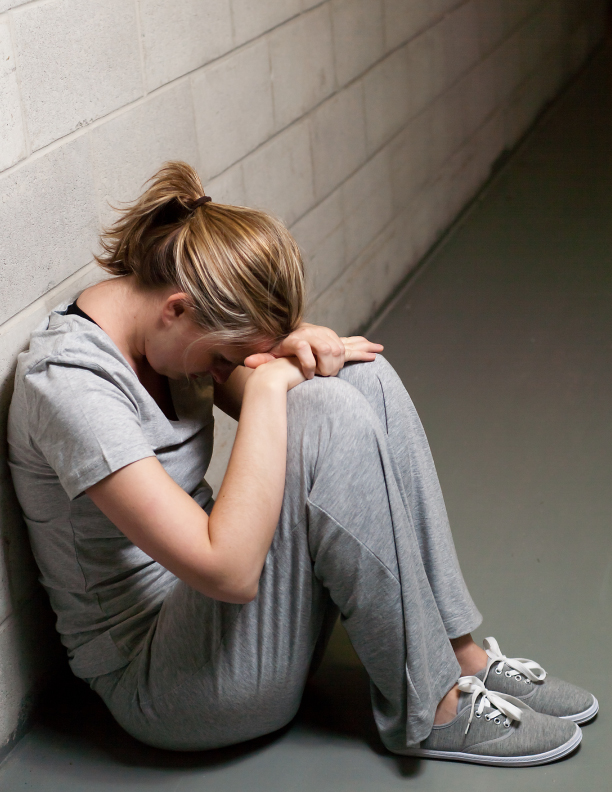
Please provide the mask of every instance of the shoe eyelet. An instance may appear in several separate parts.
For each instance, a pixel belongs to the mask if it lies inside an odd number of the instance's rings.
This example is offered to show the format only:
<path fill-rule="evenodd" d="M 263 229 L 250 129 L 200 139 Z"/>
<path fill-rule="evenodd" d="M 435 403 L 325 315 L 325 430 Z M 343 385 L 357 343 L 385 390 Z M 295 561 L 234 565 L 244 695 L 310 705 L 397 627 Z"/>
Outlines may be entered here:
<path fill-rule="evenodd" d="M 531 680 L 527 679 L 524 679 L 525 683 L 529 685 L 532 684 Z"/>
<path fill-rule="evenodd" d="M 504 727 L 506 728 L 510 728 L 510 723 L 508 723 L 504 722 Z"/>
<path fill-rule="evenodd" d="M 506 677 L 509 678 L 511 677 L 511 673 L 508 671 L 506 671 L 505 674 Z"/>
<path fill-rule="evenodd" d="M 495 718 L 494 721 L 498 726 L 501 722 L 502 721 L 498 718 Z"/>
<path fill-rule="evenodd" d="M 477 718 L 481 718 L 481 714 L 476 713 L 475 716 Z"/>
<path fill-rule="evenodd" d="M 520 682 L 522 679 L 523 678 L 519 675 L 518 674 L 515 678 L 517 682 Z"/>
<path fill-rule="evenodd" d="M 497 675 L 501 675 L 502 674 L 502 670 L 500 669 L 496 669 L 495 672 Z"/>

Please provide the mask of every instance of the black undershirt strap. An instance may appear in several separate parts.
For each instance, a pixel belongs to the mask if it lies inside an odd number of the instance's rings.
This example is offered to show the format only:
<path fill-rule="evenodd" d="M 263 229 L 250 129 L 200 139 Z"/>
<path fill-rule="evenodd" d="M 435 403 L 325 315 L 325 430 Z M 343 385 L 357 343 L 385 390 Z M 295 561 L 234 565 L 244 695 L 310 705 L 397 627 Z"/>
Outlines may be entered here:
<path fill-rule="evenodd" d="M 76 315 L 81 317 L 99 326 L 92 318 L 79 307 L 76 302 L 76 301 L 69 305 L 65 312 L 65 315 Z"/>

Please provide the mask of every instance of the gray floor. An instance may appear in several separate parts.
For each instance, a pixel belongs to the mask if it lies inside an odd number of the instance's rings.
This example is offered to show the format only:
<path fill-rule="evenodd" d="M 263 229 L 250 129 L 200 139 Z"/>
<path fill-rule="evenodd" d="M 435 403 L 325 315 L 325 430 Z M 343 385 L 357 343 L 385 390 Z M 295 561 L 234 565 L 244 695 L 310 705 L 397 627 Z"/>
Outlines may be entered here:
<path fill-rule="evenodd" d="M 607 790 L 612 788 L 612 687 L 610 683 L 612 580 L 611 496 L 612 316 L 612 117 L 611 54 L 605 50 L 557 105 L 507 168 L 416 277 L 372 335 L 386 344 L 386 353 L 411 391 L 430 437 L 467 581 L 486 618 L 479 637 L 494 633 L 506 654 L 535 658 L 551 672 L 585 685 L 598 695 L 602 710 L 596 721 L 585 727 L 583 745 L 575 756 L 553 765 L 528 769 L 498 769 L 439 762 L 403 760 L 385 753 L 378 741 L 369 710 L 366 678 L 341 631 L 335 633 L 326 661 L 307 692 L 299 719 L 282 733 L 253 744 L 210 754 L 175 755 L 143 747 L 123 734 L 83 685 L 67 682 L 51 692 L 37 727 L 19 744 L 0 769 L 0 790 L 88 791 L 127 790 L 312 792 L 422 790 Z"/>

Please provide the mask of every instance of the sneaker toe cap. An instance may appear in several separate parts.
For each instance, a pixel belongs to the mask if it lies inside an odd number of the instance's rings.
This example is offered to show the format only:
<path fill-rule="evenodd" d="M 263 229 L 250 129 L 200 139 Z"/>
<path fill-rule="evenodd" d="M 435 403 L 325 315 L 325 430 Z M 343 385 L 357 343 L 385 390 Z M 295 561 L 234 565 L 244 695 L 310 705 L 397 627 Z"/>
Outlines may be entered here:
<path fill-rule="evenodd" d="M 594 698 L 592 694 L 581 688 L 554 677 L 547 677 L 545 683 L 535 691 L 535 694 L 529 702 L 530 706 L 542 713 L 560 718 L 567 718 L 583 713 L 593 706 Z"/>

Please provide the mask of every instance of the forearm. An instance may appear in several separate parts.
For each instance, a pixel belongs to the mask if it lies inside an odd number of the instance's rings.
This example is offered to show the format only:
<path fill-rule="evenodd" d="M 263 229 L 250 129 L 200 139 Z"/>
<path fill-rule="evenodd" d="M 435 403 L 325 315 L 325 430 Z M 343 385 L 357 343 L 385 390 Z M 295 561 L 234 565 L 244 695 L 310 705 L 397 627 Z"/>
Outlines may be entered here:
<path fill-rule="evenodd" d="M 256 593 L 258 581 L 271 543 L 281 510 L 285 479 L 287 433 L 286 420 L 286 388 L 283 384 L 255 374 L 246 384 L 237 434 L 227 470 L 215 505 L 210 516 L 208 529 L 212 554 L 216 556 L 220 566 L 228 575 L 227 586 L 231 589 L 242 589 L 247 597 Z"/>
<path fill-rule="evenodd" d="M 240 417 L 242 402 L 247 381 L 252 374 L 254 370 L 243 366 L 238 366 L 226 382 L 222 384 L 215 383 L 214 390 L 214 402 L 216 406 L 228 415 L 238 421 Z"/>

